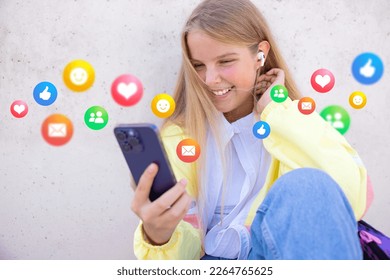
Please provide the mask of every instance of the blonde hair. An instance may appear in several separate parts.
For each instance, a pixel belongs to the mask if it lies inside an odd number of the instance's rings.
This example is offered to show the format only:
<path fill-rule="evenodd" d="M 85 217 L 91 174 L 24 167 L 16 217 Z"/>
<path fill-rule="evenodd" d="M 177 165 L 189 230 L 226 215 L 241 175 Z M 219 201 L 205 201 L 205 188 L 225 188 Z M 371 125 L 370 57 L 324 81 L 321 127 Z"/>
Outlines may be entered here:
<path fill-rule="evenodd" d="M 204 0 L 196 7 L 188 19 L 184 27 L 181 38 L 182 50 L 182 64 L 174 93 L 174 99 L 176 103 L 176 109 L 173 115 L 164 122 L 163 126 L 173 123 L 181 127 L 186 135 L 197 140 L 203 150 L 196 166 L 197 174 L 197 182 L 195 182 L 199 201 L 206 194 L 198 187 L 202 182 L 202 174 L 205 174 L 206 134 L 209 128 L 218 143 L 220 143 L 221 137 L 218 129 L 220 124 L 218 122 L 220 114 L 216 109 L 209 96 L 209 92 L 195 70 L 190 60 L 187 38 L 188 34 L 194 30 L 202 31 L 212 38 L 223 43 L 248 47 L 255 54 L 258 50 L 258 44 L 263 41 L 268 41 L 271 47 L 261 73 L 265 73 L 273 68 L 283 69 L 285 73 L 285 85 L 288 90 L 290 98 L 294 100 L 300 97 L 286 65 L 276 45 L 265 20 L 255 5 L 248 0 Z M 220 151 L 222 159 L 224 153 Z M 254 108 L 256 100 L 254 97 Z"/>

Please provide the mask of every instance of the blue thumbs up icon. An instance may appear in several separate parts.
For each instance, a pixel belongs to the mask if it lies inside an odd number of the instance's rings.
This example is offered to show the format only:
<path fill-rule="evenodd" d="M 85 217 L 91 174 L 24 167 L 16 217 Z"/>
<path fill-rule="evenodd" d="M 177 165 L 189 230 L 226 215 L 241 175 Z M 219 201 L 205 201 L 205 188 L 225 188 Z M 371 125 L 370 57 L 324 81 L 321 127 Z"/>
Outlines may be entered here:
<path fill-rule="evenodd" d="M 378 81 L 382 77 L 384 69 L 383 64 L 380 58 L 376 54 L 367 52 L 368 53 L 363 53 L 357 56 L 354 61 L 352 65 L 352 72 L 355 79 L 361 84 L 370 85 Z"/>

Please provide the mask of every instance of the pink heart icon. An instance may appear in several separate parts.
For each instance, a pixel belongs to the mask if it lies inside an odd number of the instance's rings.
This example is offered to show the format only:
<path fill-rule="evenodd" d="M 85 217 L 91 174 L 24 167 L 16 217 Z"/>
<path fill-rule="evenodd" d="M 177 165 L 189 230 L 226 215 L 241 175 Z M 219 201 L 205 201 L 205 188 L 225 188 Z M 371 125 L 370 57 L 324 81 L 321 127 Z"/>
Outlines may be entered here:
<path fill-rule="evenodd" d="M 119 83 L 118 87 L 117 88 L 117 92 L 121 95 L 127 99 L 128 99 L 134 95 L 137 91 L 138 89 L 136 84 L 134 83 L 124 84 L 126 83 Z"/>
<path fill-rule="evenodd" d="M 123 74 L 115 79 L 111 87 L 111 93 L 112 97 L 119 105 L 124 106 L 132 106 L 139 102 L 142 97 L 143 93 L 143 86 L 140 80 L 136 77 L 130 74 Z"/>
<path fill-rule="evenodd" d="M 25 106 L 23 105 L 14 105 L 14 111 L 18 113 L 19 115 L 25 110 Z"/>
<path fill-rule="evenodd" d="M 314 90 L 320 93 L 324 93 L 328 92 L 334 87 L 335 81 L 334 74 L 333 76 L 332 72 L 327 69 L 318 69 L 312 74 L 311 79 L 311 84 Z"/>
<path fill-rule="evenodd" d="M 28 107 L 26 103 L 24 101 L 20 100 L 16 100 L 11 104 L 10 109 L 11 114 L 16 118 L 22 118 L 27 115 L 28 111 Z"/>

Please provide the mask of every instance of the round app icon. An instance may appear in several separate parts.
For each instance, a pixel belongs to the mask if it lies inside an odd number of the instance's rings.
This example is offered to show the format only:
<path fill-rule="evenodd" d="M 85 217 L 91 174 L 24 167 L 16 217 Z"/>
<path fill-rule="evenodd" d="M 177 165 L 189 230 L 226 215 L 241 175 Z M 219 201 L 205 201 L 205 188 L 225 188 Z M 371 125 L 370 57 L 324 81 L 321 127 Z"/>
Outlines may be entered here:
<path fill-rule="evenodd" d="M 93 84 L 95 79 L 95 75 L 94 70 L 91 64 L 86 61 L 82 60 L 75 60 L 66 65 L 63 74 L 63 79 L 66 86 L 70 89 L 77 92 L 81 92 L 86 90 L 90 88 Z"/>
<path fill-rule="evenodd" d="M 366 96 L 363 92 L 357 91 L 351 94 L 349 98 L 349 102 L 351 106 L 352 107 L 356 109 L 360 109 L 366 106 L 367 100 Z"/>
<path fill-rule="evenodd" d="M 11 114 L 16 118 L 22 118 L 26 116 L 28 112 L 28 107 L 27 103 L 21 100 L 16 100 L 11 104 L 10 109 Z"/>
<path fill-rule="evenodd" d="M 272 100 L 278 103 L 284 102 L 288 97 L 288 92 L 287 88 L 282 85 L 277 85 L 273 87 L 270 92 L 270 96 Z"/>
<path fill-rule="evenodd" d="M 334 74 L 333 76 L 332 72 L 326 69 L 318 69 L 312 74 L 311 79 L 311 84 L 314 90 L 320 93 L 324 93 L 328 92 L 334 87 L 335 81 Z"/>
<path fill-rule="evenodd" d="M 119 105 L 124 106 L 133 106 L 139 102 L 143 95 L 143 86 L 140 80 L 136 77 L 130 74 L 124 74 L 115 79 L 111 87 L 111 93 L 113 98 Z"/>
<path fill-rule="evenodd" d="M 55 101 L 57 97 L 57 91 L 56 87 L 52 83 L 44 81 L 36 85 L 33 91 L 33 96 L 36 102 L 40 105 L 44 106 L 48 106 L 55 102 Z"/>
<path fill-rule="evenodd" d="M 86 110 L 84 117 L 85 124 L 91 129 L 94 130 L 99 130 L 103 128 L 107 125 L 109 117 L 107 112 L 103 107 L 99 106 L 93 106 Z"/>
<path fill-rule="evenodd" d="M 253 133 L 254 136 L 260 139 L 264 139 L 264 138 L 268 137 L 271 131 L 270 127 L 268 123 L 263 121 L 259 121 L 255 123 L 252 129 Z"/>
<path fill-rule="evenodd" d="M 342 134 L 345 134 L 348 130 L 350 126 L 350 117 L 348 113 L 343 107 L 336 105 L 333 105 L 325 107 L 320 114 L 322 118 L 332 125 L 332 126 Z"/>
<path fill-rule="evenodd" d="M 72 123 L 65 115 L 59 114 L 53 114 L 46 118 L 42 124 L 41 128 L 41 132 L 43 137 L 46 142 L 52 145 L 56 146 L 60 146 L 65 144 L 70 141 L 73 134 L 73 127 Z"/>
<path fill-rule="evenodd" d="M 316 103 L 315 103 L 314 99 L 313 99 L 309 97 L 304 97 L 300 99 L 298 103 L 298 110 L 303 114 L 308 115 L 314 112 L 316 107 Z"/>
<path fill-rule="evenodd" d="M 200 146 L 195 140 L 188 138 L 181 141 L 180 141 L 176 148 L 176 151 L 177 155 L 181 161 L 188 163 L 194 162 L 195 161 L 199 158 L 200 154 Z"/>
<path fill-rule="evenodd" d="M 352 73 L 355 79 L 361 84 L 370 85 L 377 82 L 382 76 L 384 71 L 384 67 L 381 59 L 374 53 L 367 52 L 361 54 L 357 56 L 353 62 L 352 67 Z"/>
<path fill-rule="evenodd" d="M 166 118 L 172 115 L 175 109 L 175 102 L 173 98 L 169 95 L 165 93 L 161 93 L 163 94 L 159 94 L 154 97 L 151 103 L 151 108 L 154 114 L 158 117 L 162 118 Z"/>

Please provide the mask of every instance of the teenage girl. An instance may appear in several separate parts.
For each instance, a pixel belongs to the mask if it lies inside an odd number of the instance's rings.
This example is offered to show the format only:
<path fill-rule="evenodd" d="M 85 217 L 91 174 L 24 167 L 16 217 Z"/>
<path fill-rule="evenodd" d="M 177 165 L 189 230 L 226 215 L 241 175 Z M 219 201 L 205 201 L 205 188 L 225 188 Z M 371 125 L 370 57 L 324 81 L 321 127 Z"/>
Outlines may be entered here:
<path fill-rule="evenodd" d="M 158 169 L 154 163 L 146 169 L 137 186 L 131 208 L 142 221 L 135 232 L 134 249 L 138 259 L 361 259 L 362 255 L 357 234 L 356 220 L 361 218 L 366 208 L 367 177 L 366 170 L 355 151 L 342 136 L 316 113 L 304 115 L 298 111 L 297 102 L 300 96 L 283 59 L 262 16 L 256 6 L 248 0 L 205 0 L 198 5 L 187 20 L 182 35 L 182 64 L 174 95 L 177 110 L 163 125 L 162 138 L 177 179 L 181 179 L 176 185 L 152 203 L 148 198 L 151 185 Z M 176 145 L 184 138 L 194 138 L 201 146 L 201 155 L 197 162 L 192 164 L 181 162 L 176 155 Z M 253 136 L 252 127 L 259 120 L 266 121 L 271 127 L 271 134 L 262 141 Z M 270 91 L 274 85 L 284 85 L 288 90 L 289 99 L 282 103 L 271 102 Z"/>

